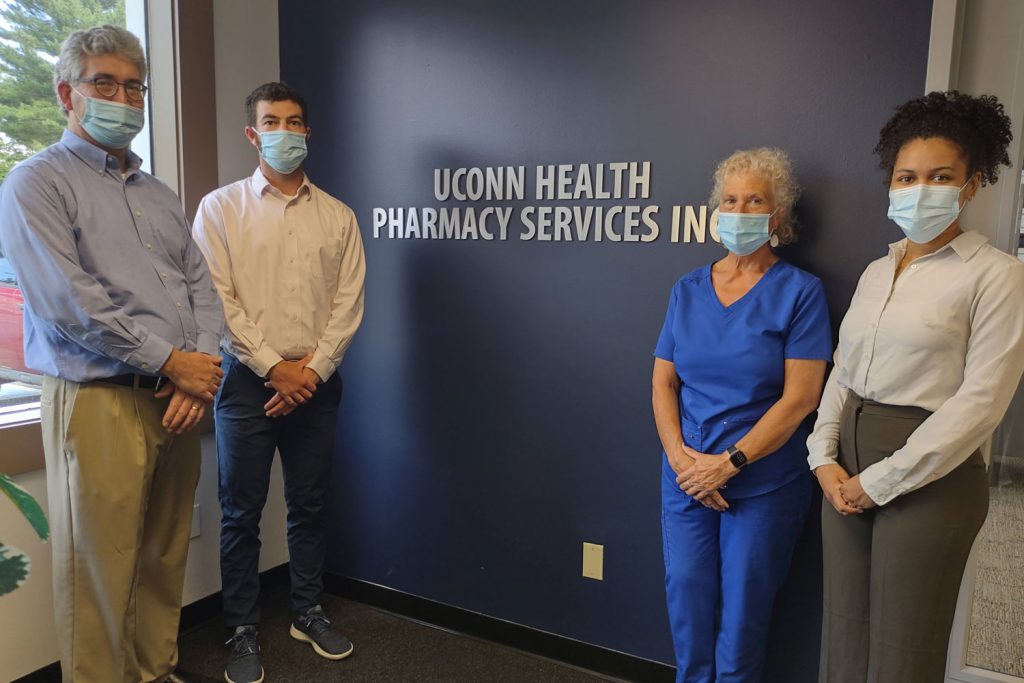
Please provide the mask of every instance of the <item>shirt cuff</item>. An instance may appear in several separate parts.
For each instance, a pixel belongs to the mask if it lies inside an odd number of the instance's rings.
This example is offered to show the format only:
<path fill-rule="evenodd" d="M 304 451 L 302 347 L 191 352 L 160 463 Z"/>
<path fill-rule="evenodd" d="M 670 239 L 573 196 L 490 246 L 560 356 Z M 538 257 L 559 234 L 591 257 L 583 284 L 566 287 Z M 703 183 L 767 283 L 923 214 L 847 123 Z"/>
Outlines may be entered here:
<path fill-rule="evenodd" d="M 336 366 L 331 362 L 329 358 L 323 355 L 319 351 L 315 351 L 312 360 L 306 365 L 319 376 L 322 382 L 326 382 L 331 375 L 335 372 Z"/>
<path fill-rule="evenodd" d="M 866 494 L 879 506 L 884 505 L 897 497 L 901 492 L 898 486 L 901 476 L 885 459 L 870 466 L 860 473 L 860 483 Z"/>
<path fill-rule="evenodd" d="M 833 464 L 836 462 L 838 447 L 838 441 L 833 438 L 823 442 L 810 445 L 807 460 L 810 470 L 814 470 L 821 466 Z"/>
<path fill-rule="evenodd" d="M 219 336 L 205 333 L 200 333 L 197 338 L 196 351 L 214 356 L 220 355 L 220 340 Z"/>
<path fill-rule="evenodd" d="M 262 349 L 256 353 L 251 355 L 246 364 L 259 376 L 264 378 L 268 377 L 270 370 L 278 363 L 284 360 L 278 353 L 268 346 L 264 345 Z"/>
<path fill-rule="evenodd" d="M 170 343 L 154 334 L 150 334 L 142 344 L 123 361 L 137 368 L 143 373 L 156 375 L 169 358 L 174 347 Z"/>

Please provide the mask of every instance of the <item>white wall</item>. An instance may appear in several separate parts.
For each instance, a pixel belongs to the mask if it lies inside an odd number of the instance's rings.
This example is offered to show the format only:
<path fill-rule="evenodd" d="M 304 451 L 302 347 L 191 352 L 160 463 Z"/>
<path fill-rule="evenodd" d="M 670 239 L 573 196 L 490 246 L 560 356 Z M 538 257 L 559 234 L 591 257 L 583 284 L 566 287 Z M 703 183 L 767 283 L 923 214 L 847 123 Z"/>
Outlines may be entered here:
<path fill-rule="evenodd" d="M 1016 216 L 1024 142 L 1024 3 L 1019 0 L 967 0 L 963 6 L 962 30 L 955 88 L 972 95 L 989 94 L 999 97 L 1012 121 L 1014 138 L 1010 147 L 1012 168 L 1003 168 L 998 183 L 982 191 L 965 210 L 965 224 L 986 234 L 992 243 L 1002 249 L 1016 251 L 1017 220 Z"/>
<path fill-rule="evenodd" d="M 252 174 L 257 164 L 257 154 L 244 137 L 243 130 L 245 126 L 244 99 L 254 88 L 263 83 L 280 79 L 278 16 L 278 0 L 215 0 L 214 10 L 218 164 L 220 185 L 224 185 Z"/>

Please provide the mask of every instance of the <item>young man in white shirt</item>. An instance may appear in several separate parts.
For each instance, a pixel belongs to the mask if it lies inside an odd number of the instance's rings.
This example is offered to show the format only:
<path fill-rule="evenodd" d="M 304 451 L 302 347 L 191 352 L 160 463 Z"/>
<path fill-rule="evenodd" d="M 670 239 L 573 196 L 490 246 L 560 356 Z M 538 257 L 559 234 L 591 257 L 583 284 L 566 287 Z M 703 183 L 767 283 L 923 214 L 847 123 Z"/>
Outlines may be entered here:
<path fill-rule="evenodd" d="M 283 83 L 267 83 L 255 89 L 246 99 L 246 138 L 260 153 L 259 166 L 252 176 L 210 193 L 201 201 L 192 230 L 224 305 L 227 322 L 223 385 L 215 404 L 221 508 L 221 567 L 225 621 L 234 632 L 224 677 L 231 683 L 253 683 L 264 680 L 258 643 L 259 605 L 259 522 L 266 497 L 275 449 L 280 452 L 285 481 L 291 585 L 292 637 L 310 643 L 318 655 L 339 660 L 352 653 L 353 644 L 332 628 L 320 605 L 325 542 L 324 510 L 342 383 L 336 371 L 363 315 L 365 260 L 354 211 L 309 182 L 303 169 L 310 132 L 304 99 Z"/>

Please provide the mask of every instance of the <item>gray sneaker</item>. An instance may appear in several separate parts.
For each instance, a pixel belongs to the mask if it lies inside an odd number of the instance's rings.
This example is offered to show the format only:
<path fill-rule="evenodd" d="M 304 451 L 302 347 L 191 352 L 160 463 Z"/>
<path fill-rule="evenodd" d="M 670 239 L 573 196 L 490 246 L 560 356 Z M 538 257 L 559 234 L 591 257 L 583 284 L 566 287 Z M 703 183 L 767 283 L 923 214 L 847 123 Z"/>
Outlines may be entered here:
<path fill-rule="evenodd" d="M 224 676 L 226 683 L 261 683 L 264 679 L 264 672 L 259 659 L 260 648 L 258 642 L 258 633 L 254 625 L 245 625 L 236 627 L 234 634 L 225 644 L 231 645 L 231 654 L 225 668 Z"/>
<path fill-rule="evenodd" d="M 316 605 L 304 614 L 295 616 L 290 629 L 290 636 L 297 640 L 310 643 L 315 652 L 319 655 L 331 660 L 338 660 L 343 659 L 351 654 L 354 648 L 350 641 L 332 628 L 320 605 Z"/>

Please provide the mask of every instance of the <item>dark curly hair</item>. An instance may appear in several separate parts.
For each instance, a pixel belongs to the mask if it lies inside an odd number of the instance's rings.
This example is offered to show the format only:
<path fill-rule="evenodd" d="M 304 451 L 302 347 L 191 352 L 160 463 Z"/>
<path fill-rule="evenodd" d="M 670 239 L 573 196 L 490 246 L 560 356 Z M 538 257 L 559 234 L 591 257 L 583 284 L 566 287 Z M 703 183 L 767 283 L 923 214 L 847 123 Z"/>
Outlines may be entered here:
<path fill-rule="evenodd" d="M 257 107 L 259 101 L 275 102 L 282 101 L 292 101 L 299 105 L 301 111 L 304 124 L 308 126 L 307 106 L 302 96 L 283 82 L 270 82 L 259 86 L 248 95 L 245 101 L 245 107 L 247 126 L 256 127 Z"/>
<path fill-rule="evenodd" d="M 920 138 L 942 137 L 956 144 L 965 156 L 969 175 L 980 172 L 982 185 L 997 183 L 1000 165 L 1010 166 L 1007 149 L 1012 137 L 1009 117 L 1005 114 L 1003 105 L 993 96 L 985 95 L 974 97 L 954 91 L 933 92 L 899 106 L 894 115 L 880 131 L 880 139 L 874 151 L 880 158 L 879 167 L 887 173 L 886 185 L 890 182 L 898 151 L 909 141 Z"/>

